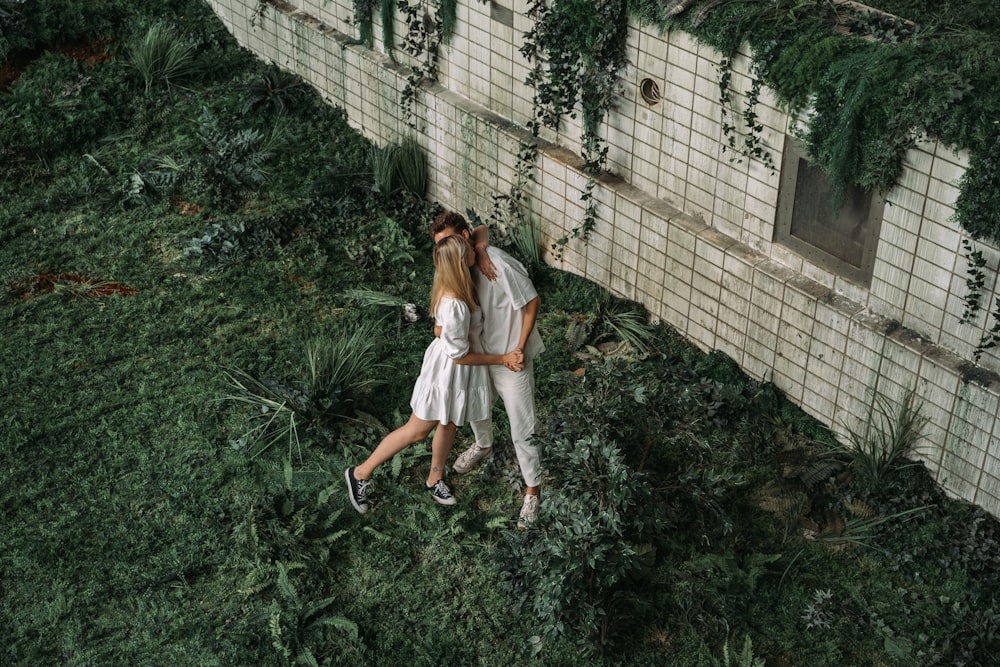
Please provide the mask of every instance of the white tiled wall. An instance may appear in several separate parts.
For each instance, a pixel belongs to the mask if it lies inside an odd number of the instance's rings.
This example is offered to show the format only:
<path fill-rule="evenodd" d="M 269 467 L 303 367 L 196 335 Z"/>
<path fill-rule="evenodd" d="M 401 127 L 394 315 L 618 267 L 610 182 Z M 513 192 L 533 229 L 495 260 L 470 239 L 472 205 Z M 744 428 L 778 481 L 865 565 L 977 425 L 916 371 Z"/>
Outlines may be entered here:
<path fill-rule="evenodd" d="M 596 192 L 599 222 L 589 244 L 571 240 L 557 264 L 639 302 L 705 350 L 719 349 L 735 359 L 750 376 L 771 381 L 807 411 L 842 434 L 868 417 L 875 392 L 897 402 L 913 387 L 929 419 L 920 456 L 945 489 L 1000 515 L 1000 356 L 989 350 L 975 367 L 971 355 L 984 330 L 992 326 L 989 311 L 997 296 L 999 249 L 975 243 L 988 259 L 981 312 L 969 323 L 958 322 L 964 308 L 966 264 L 961 243 L 964 235 L 950 219 L 959 181 L 969 158 L 935 142 L 921 141 L 907 153 L 905 171 L 887 199 L 871 287 L 850 283 L 773 242 L 779 175 L 758 161 L 734 160 L 732 151 L 722 151 L 718 78 L 719 54 L 680 31 L 664 35 L 632 25 L 629 35 L 629 64 L 621 74 L 621 98 L 602 129 L 609 146 L 609 176 L 601 179 Z M 532 90 L 523 84 L 530 67 L 519 52 L 523 33 L 530 28 L 525 0 L 495 0 L 494 4 L 513 11 L 513 30 L 491 18 L 491 4 L 469 2 L 459 5 L 456 35 L 440 49 L 440 83 L 420 89 L 416 108 L 418 138 L 430 155 L 432 197 L 457 210 L 489 211 L 493 194 L 509 191 L 519 144 L 531 138 L 524 128 L 531 115 Z M 346 109 L 352 124 L 380 144 L 408 131 L 398 108 L 410 64 L 398 47 L 393 62 L 383 45 L 377 16 L 373 51 L 352 43 L 357 36 L 349 0 L 296 0 L 271 6 L 253 26 L 249 19 L 256 0 L 210 0 L 211 5 L 240 42 L 261 56 L 304 76 L 331 102 Z M 545 129 L 529 203 L 549 242 L 571 231 L 583 218 L 579 120 L 567 120 L 558 132 Z M 766 88 L 756 109 L 764 124 L 763 141 L 778 166 L 789 121 Z M 736 58 L 731 114 L 740 112 L 751 81 L 745 56 Z M 658 83 L 662 98 L 651 107 L 639 97 L 639 84 L 647 76 Z M 398 42 L 407 30 L 397 12 L 395 30 Z"/>

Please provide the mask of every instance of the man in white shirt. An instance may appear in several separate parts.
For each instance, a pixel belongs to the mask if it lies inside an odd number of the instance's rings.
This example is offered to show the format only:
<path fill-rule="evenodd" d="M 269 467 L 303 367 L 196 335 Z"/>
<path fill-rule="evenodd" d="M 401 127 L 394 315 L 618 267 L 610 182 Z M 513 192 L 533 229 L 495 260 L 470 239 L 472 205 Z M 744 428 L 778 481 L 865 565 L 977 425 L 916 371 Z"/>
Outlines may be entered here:
<path fill-rule="evenodd" d="M 457 213 L 446 211 L 435 218 L 430 227 L 430 233 L 435 243 L 451 235 L 459 234 L 474 246 L 478 259 L 486 255 L 484 271 L 474 270 L 477 294 L 484 318 L 483 335 L 483 352 L 489 354 L 505 354 L 515 349 L 523 352 L 523 370 L 513 370 L 501 365 L 488 366 L 495 390 L 502 400 L 509 419 L 512 442 L 526 487 L 525 495 L 517 526 L 523 529 L 537 518 L 540 500 L 541 462 L 539 447 L 531 440 L 537 429 L 534 393 L 533 358 L 545 349 L 535 325 L 540 306 L 540 299 L 523 265 L 504 251 L 488 245 L 486 237 L 472 231 L 464 217 Z M 469 472 L 493 453 L 493 436 L 492 419 L 471 423 L 476 442 L 458 457 L 452 469 L 458 473 Z"/>

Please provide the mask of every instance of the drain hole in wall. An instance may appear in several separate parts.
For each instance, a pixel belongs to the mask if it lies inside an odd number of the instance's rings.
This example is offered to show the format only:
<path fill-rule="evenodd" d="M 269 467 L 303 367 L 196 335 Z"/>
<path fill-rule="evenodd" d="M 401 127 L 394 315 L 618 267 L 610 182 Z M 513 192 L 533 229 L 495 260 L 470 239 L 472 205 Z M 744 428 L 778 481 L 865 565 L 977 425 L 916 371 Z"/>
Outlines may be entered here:
<path fill-rule="evenodd" d="M 650 78 L 643 78 L 640 83 L 640 94 L 643 100 L 650 106 L 654 106 L 658 104 L 661 98 L 660 93 L 660 89 L 657 83 Z"/>

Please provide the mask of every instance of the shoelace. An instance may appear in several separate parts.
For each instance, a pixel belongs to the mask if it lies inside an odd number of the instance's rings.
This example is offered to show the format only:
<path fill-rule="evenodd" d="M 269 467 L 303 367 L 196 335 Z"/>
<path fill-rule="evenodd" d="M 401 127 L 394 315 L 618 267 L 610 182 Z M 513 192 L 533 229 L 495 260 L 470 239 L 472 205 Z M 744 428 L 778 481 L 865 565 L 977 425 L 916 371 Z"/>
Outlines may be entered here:
<path fill-rule="evenodd" d="M 366 489 L 369 484 L 370 480 L 356 479 L 356 487 L 358 499 L 361 501 L 366 501 Z"/>
<path fill-rule="evenodd" d="M 429 490 L 432 494 L 442 498 L 450 498 L 452 495 L 449 490 L 447 486 L 443 483 L 443 480 L 440 480 L 433 485 Z"/>

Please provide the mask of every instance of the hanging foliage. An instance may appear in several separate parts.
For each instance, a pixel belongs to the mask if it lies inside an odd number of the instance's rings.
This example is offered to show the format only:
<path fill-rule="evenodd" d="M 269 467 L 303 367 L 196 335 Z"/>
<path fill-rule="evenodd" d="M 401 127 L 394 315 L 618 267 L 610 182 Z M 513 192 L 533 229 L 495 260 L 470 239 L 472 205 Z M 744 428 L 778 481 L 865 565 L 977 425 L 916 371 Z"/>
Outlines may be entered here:
<path fill-rule="evenodd" d="M 585 205 L 584 217 L 580 225 L 554 245 L 558 253 L 570 238 L 588 239 L 598 217 L 594 196 L 595 178 L 603 172 L 608 149 L 600 137 L 600 127 L 614 101 L 619 72 L 626 64 L 626 41 L 628 26 L 628 0 L 557 0 L 550 4 L 545 0 L 529 0 L 528 16 L 533 20 L 533 27 L 526 34 L 520 51 L 533 66 L 526 83 L 535 88 L 533 104 L 535 116 L 529 126 L 537 137 L 541 125 L 558 131 L 564 115 L 575 119 L 579 109 L 582 114 L 583 135 L 581 139 L 584 172 L 590 178 L 581 197 Z"/>
<path fill-rule="evenodd" d="M 966 149 L 972 155 L 956 207 L 955 220 L 971 234 L 1000 242 L 1000 191 L 997 187 L 997 125 L 1000 114 L 1000 23 L 993 0 L 926 2 L 919 0 L 878 0 L 879 10 L 832 0 L 634 0 L 629 7 L 642 23 L 683 29 L 730 57 L 748 43 L 756 77 L 773 90 L 789 115 L 806 117 L 805 137 L 811 156 L 825 169 L 838 193 L 851 184 L 869 190 L 886 191 L 896 183 L 902 171 L 904 155 L 918 137 L 929 136 L 957 149 Z"/>
<path fill-rule="evenodd" d="M 372 48 L 373 44 L 373 18 L 378 0 L 353 0 L 354 17 L 353 21 L 358 27 L 359 33 L 358 40 L 367 48 Z"/>

